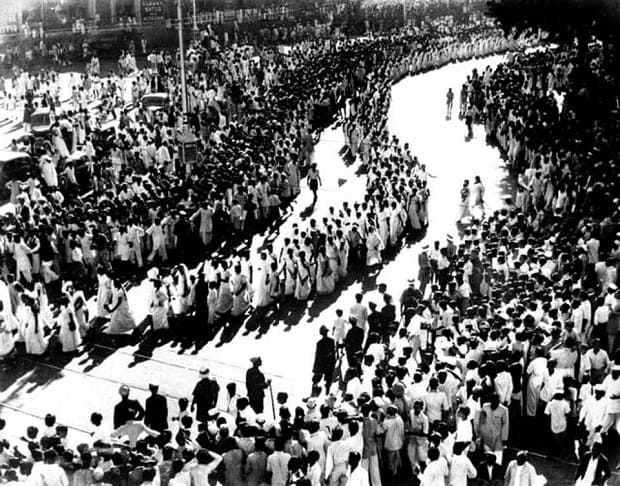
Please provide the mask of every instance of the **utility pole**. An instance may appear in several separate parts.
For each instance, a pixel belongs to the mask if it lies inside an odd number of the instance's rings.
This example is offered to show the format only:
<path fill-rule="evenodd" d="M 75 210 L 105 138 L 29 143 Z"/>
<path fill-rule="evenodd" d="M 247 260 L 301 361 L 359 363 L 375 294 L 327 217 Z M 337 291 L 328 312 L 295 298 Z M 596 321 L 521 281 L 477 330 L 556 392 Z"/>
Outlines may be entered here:
<path fill-rule="evenodd" d="M 192 0 L 193 16 L 193 32 L 194 40 L 196 40 L 198 31 L 197 19 L 196 4 L 196 0 Z"/>
<path fill-rule="evenodd" d="M 181 78 L 182 102 L 182 131 L 181 138 L 182 136 L 181 148 L 182 162 L 185 166 L 185 139 L 188 131 L 187 122 L 187 102 L 186 81 L 185 70 L 184 55 L 183 32 L 183 23 L 182 0 L 177 0 L 178 27 L 179 45 L 180 76 Z"/>

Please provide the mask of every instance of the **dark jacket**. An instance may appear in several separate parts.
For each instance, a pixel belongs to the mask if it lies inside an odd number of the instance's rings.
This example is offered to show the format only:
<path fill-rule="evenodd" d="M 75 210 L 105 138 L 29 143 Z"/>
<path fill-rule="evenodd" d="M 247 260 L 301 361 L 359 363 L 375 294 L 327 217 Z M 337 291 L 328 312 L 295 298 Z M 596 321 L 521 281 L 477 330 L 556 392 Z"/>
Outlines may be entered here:
<path fill-rule="evenodd" d="M 257 368 L 253 367 L 248 369 L 246 373 L 246 386 L 248 398 L 255 397 L 264 397 L 264 389 L 268 386 L 264 374 Z"/>
<path fill-rule="evenodd" d="M 213 379 L 207 377 L 200 380 L 196 385 L 193 391 L 193 402 L 196 406 L 197 412 L 196 416 L 198 421 L 202 422 L 206 422 L 208 418 L 208 412 L 216 406 L 220 388 L 217 382 Z"/>
<path fill-rule="evenodd" d="M 333 339 L 327 336 L 325 336 L 318 341 L 316 345 L 315 358 L 313 368 L 313 373 L 318 374 L 333 372 L 336 362 L 335 343 Z"/>
<path fill-rule="evenodd" d="M 489 469 L 486 462 L 481 462 L 477 469 L 478 472 L 477 477 L 479 480 L 481 485 L 489 486 L 492 485 L 499 485 L 503 483 L 504 476 L 500 466 L 496 464 L 492 467 L 491 474 L 489 474 Z"/>
<path fill-rule="evenodd" d="M 136 420 L 140 421 L 144 418 L 145 412 L 140 403 L 136 400 L 128 399 L 123 399 L 115 406 L 114 413 L 114 427 L 117 428 L 123 425 L 130 420 Z"/>
<path fill-rule="evenodd" d="M 157 431 L 162 432 L 168 428 L 168 424 L 167 419 L 168 415 L 167 402 L 165 397 L 159 394 L 155 394 L 147 398 L 145 404 L 145 425 Z"/>
<path fill-rule="evenodd" d="M 362 347 L 364 339 L 364 330 L 357 326 L 352 326 L 348 331 L 345 337 L 344 343 L 347 353 L 354 353 L 362 350 Z"/>
<path fill-rule="evenodd" d="M 604 455 L 600 454 L 598 458 L 598 463 L 596 468 L 593 486 L 602 486 L 607 479 L 609 478 L 610 474 L 610 469 L 609 464 L 607 459 Z M 591 458 L 591 453 L 589 452 L 583 455 L 583 457 L 579 465 L 576 478 L 581 478 L 585 473 L 587 469 L 589 462 Z"/>

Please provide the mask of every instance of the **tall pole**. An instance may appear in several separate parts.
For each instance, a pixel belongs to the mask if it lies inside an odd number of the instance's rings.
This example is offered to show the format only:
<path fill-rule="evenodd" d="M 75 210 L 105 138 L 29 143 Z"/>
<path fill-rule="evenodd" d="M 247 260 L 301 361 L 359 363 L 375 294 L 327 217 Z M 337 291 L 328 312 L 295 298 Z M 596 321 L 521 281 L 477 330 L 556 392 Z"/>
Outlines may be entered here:
<path fill-rule="evenodd" d="M 198 27 L 197 22 L 196 4 L 196 0 L 192 0 L 193 16 L 193 30 L 194 40 L 198 39 L 197 38 Z"/>
<path fill-rule="evenodd" d="M 186 82 L 184 58 L 183 29 L 182 0 L 178 0 L 177 3 L 178 25 L 179 43 L 180 77 L 181 75 L 182 102 L 182 134 L 183 140 L 181 144 L 182 156 L 182 161 L 185 165 L 185 150 L 184 141 L 187 130 L 187 105 Z"/>

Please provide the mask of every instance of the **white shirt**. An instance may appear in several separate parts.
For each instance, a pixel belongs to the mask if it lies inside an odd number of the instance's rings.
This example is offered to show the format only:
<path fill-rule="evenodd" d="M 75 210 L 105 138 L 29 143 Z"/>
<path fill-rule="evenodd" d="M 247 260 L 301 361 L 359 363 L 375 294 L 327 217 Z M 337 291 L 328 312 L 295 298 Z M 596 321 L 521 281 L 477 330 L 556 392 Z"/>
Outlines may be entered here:
<path fill-rule="evenodd" d="M 55 464 L 44 464 L 40 466 L 41 482 L 43 484 L 46 486 L 69 486 L 69 482 L 67 476 L 65 472 L 59 465 Z"/>
<path fill-rule="evenodd" d="M 429 463 L 421 476 L 421 486 L 445 486 L 446 482 L 446 478 L 449 474 L 448 466 L 445 458 L 441 457 L 437 460 Z"/>
<path fill-rule="evenodd" d="M 361 467 L 361 465 L 358 465 L 355 470 L 348 469 L 347 474 L 348 479 L 347 486 L 369 486 L 368 471 Z"/>
<path fill-rule="evenodd" d="M 467 486 L 467 479 L 476 477 L 477 473 L 476 469 L 468 457 L 464 454 L 460 455 L 453 455 L 451 460 L 449 482 L 450 486 Z"/>

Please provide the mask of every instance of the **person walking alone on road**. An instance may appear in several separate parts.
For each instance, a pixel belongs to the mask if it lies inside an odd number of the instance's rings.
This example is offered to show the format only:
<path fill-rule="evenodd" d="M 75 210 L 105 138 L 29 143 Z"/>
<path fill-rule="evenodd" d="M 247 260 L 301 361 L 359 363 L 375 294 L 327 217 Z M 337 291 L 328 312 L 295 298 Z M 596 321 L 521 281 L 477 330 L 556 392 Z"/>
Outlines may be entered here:
<path fill-rule="evenodd" d="M 454 94 L 451 88 L 449 88 L 447 93 L 446 96 L 446 120 L 451 120 L 453 105 Z"/>
<path fill-rule="evenodd" d="M 322 185 L 321 179 L 317 168 L 317 164 L 313 163 L 307 174 L 308 182 L 308 186 L 313 193 L 313 197 L 312 208 L 314 208 L 316 204 L 318 197 L 317 191 L 320 185 Z"/>
<path fill-rule="evenodd" d="M 258 414 L 263 413 L 264 407 L 264 400 L 265 392 L 264 390 L 270 386 L 272 380 L 267 380 L 262 372 L 259 368 L 262 364 L 262 359 L 259 357 L 250 358 L 253 366 L 247 370 L 246 377 L 246 386 L 248 399 L 253 410 Z"/>

